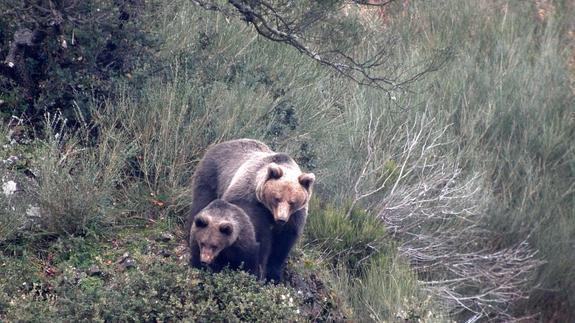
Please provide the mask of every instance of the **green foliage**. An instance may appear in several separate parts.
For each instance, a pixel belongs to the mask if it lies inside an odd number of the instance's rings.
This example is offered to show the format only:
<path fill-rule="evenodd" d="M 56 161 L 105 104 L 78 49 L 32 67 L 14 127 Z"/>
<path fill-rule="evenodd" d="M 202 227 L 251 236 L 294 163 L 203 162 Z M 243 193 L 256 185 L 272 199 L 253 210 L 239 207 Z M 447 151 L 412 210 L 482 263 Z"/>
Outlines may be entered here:
<path fill-rule="evenodd" d="M 10 212 L 10 206 L 9 202 L 5 200 L 5 197 L 0 197 L 0 241 L 9 240 L 19 232 L 21 231 L 21 229 L 25 222 L 25 216 L 21 213 Z"/>
<path fill-rule="evenodd" d="M 0 221 L 0 241 L 19 234 L 41 233 L 52 236 L 80 234 L 98 231 L 118 221 L 122 216 L 117 212 L 116 201 L 120 194 L 119 189 L 124 180 L 123 175 L 129 150 L 123 135 L 118 133 L 113 129 L 102 130 L 102 135 L 90 146 L 86 146 L 90 139 L 89 135 L 90 129 L 84 127 L 79 131 L 72 131 L 63 117 L 46 115 L 44 139 L 25 144 L 14 143 L 3 146 L 2 156 L 10 156 L 18 162 L 3 162 L 2 175 L 2 183 L 12 181 L 18 190 L 10 196 L 2 194 L 0 201 L 4 206 L 1 211 L 4 215 Z"/>
<path fill-rule="evenodd" d="M 390 255 L 375 257 L 364 264 L 363 273 L 359 276 L 350 275 L 347 270 L 340 268 L 335 272 L 334 277 L 331 281 L 336 289 L 345 296 L 348 303 L 353 309 L 355 320 L 363 322 L 401 321 L 412 322 L 446 322 L 450 321 L 429 293 L 424 292 L 418 283 L 416 275 L 411 271 L 406 263 L 396 256 Z"/>
<path fill-rule="evenodd" d="M 111 320 L 144 321 L 169 320 L 212 321 L 255 321 L 296 320 L 297 300 L 290 290 L 284 287 L 266 286 L 258 282 L 251 276 L 243 272 L 226 272 L 213 274 L 185 268 L 179 264 L 169 264 L 165 262 L 157 262 L 145 267 L 120 273 L 109 278 L 93 277 L 78 274 L 74 271 L 65 272 L 52 282 L 35 284 L 16 299 L 12 298 L 5 317 L 9 320 L 17 319 L 27 321 L 52 319 L 73 321 L 86 320 L 107 321 Z"/>
<path fill-rule="evenodd" d="M 302 129 L 302 123 L 317 105 L 313 98 L 301 95 L 306 89 L 298 89 L 296 84 L 302 80 L 312 81 L 322 71 L 291 49 L 256 38 L 241 22 L 229 22 L 218 15 L 199 11 L 193 6 L 176 2 L 166 6 L 158 13 L 160 34 L 169 35 L 159 50 L 158 59 L 162 72 L 150 78 L 134 80 L 138 84 L 135 88 L 131 82 L 122 85 L 118 99 L 107 102 L 96 114 L 97 123 L 104 131 L 119 130 L 128 137 L 132 154 L 129 158 L 130 174 L 134 180 L 127 183 L 126 195 L 122 202 L 127 210 L 149 214 L 159 202 L 165 210 L 179 212 L 189 204 L 189 181 L 195 165 L 208 145 L 232 138 L 247 137 L 263 139 L 274 148 L 283 150 L 289 144 L 295 158 L 310 166 L 315 167 L 316 152 L 306 137 L 293 138 Z M 291 69 L 277 68 L 289 63 Z M 208 19 L 213 23 L 205 24 L 204 19 Z"/>
<path fill-rule="evenodd" d="M 330 269 L 332 263 L 326 260 L 322 253 L 312 248 L 296 248 L 291 251 L 284 277 L 286 284 L 295 290 L 302 303 L 300 307 L 301 313 L 308 321 L 320 322 L 331 321 L 341 321 L 348 320 L 354 316 L 345 299 L 345 295 L 332 283 L 333 275 Z"/>
<path fill-rule="evenodd" d="M 123 181 L 120 177 L 124 167 L 126 150 L 120 136 L 115 136 L 110 133 L 101 136 L 95 147 L 80 147 L 80 136 L 67 133 L 66 124 L 60 119 L 48 120 L 46 140 L 44 150 L 44 157 L 38 161 L 38 189 L 32 193 L 38 204 L 41 213 L 40 224 L 41 230 L 45 231 L 50 234 L 69 234 L 84 233 L 88 230 L 98 228 L 114 222 L 113 213 L 114 195 L 118 185 Z"/>
<path fill-rule="evenodd" d="M 121 65 L 112 56 L 109 70 L 96 63 L 90 73 L 77 70 L 107 50 L 107 35 L 115 44 L 122 33 L 107 33 L 93 26 L 87 33 L 75 28 L 80 45 L 63 52 L 76 54 L 91 37 L 98 37 L 86 51 L 84 63 L 75 61 L 67 71 L 55 66 L 51 75 L 67 82 L 40 82 L 48 87 L 39 104 L 53 108 L 61 106 L 68 112 L 75 111 L 47 96 L 62 96 L 68 101 L 69 84 L 81 83 L 84 95 L 92 88 L 97 95 L 110 89 L 111 77 L 130 72 L 131 77 L 95 116 L 101 142 L 86 148 L 83 140 L 70 135 L 63 140 L 50 135 L 41 151 L 44 159 L 18 166 L 22 170 L 39 164 L 40 189 L 36 195 L 47 215 L 44 228 L 61 234 L 86 232 L 87 228 L 101 229 L 121 218 L 116 209 L 144 217 L 173 210 L 180 212 L 189 201 L 187 184 L 196 162 L 209 144 L 240 137 L 261 138 L 277 150 L 291 153 L 305 170 L 314 170 L 318 178 L 315 194 L 330 202 L 325 205 L 314 199 L 306 230 L 307 248 L 313 245 L 334 269 L 326 284 L 337 285 L 358 321 L 371 320 L 418 319 L 439 320 L 442 315 L 427 316 L 432 306 L 386 236 L 386 231 L 374 216 L 389 191 L 402 192 L 407 186 L 428 185 L 411 167 L 404 168 L 399 157 L 410 142 L 407 126 L 423 120 L 431 134 L 447 129 L 443 137 L 448 144 L 432 150 L 433 159 L 461 165 L 463 176 L 484 175 L 470 191 L 486 189 L 481 205 L 467 205 L 489 221 L 480 227 L 495 233 L 486 249 L 512 246 L 527 238 L 545 261 L 525 306 L 512 310 L 522 315 L 547 308 L 565 321 L 573 316 L 573 259 L 575 157 L 572 143 L 575 139 L 573 79 L 567 59 L 571 52 L 567 36 L 573 7 L 557 0 L 539 17 L 536 4 L 517 1 L 476 2 L 449 0 L 437 2 L 411 1 L 405 6 L 390 6 L 385 21 L 372 24 L 373 32 L 356 38 L 358 13 L 334 28 L 322 30 L 334 42 L 343 34 L 342 46 L 366 54 L 372 47 L 369 38 L 389 37 L 400 43 L 401 51 L 390 53 L 388 65 L 421 66 L 435 49 L 453 45 L 454 57 L 444 69 L 413 85 L 412 91 L 387 93 L 359 86 L 325 70 L 291 48 L 263 40 L 246 23 L 199 10 L 187 1 L 175 1 L 160 7 L 148 24 L 162 44 L 157 42 L 153 61 L 145 56 L 141 69 Z M 3 110 L 14 114 L 27 108 L 18 84 L 1 78 Z M 22 230 L 23 215 L 2 207 L 0 221 L 0 241 Z M 364 166 L 371 172 L 357 188 L 385 186 L 361 202 L 346 216 L 346 203 L 353 199 L 355 184 Z M 85 277 L 81 284 L 84 299 L 100 297 L 99 278 Z M 141 33 L 127 33 L 126 45 L 113 55 L 133 58 L 131 44 L 148 41 Z M 77 250 L 77 254 L 62 259 L 84 269 L 94 250 Z M 6 19 L 0 19 L 0 47 L 5 48 L 14 31 Z M 53 314 L 64 303 L 61 298 L 51 302 L 32 303 Z M 148 282 L 146 277 L 131 273 L 117 284 Z M 313 10 L 336 9 L 340 1 L 321 1 Z M 127 313 L 145 307 L 134 300 L 126 300 Z M 0 293 L 0 304 L 5 307 L 13 298 Z M 301 268 L 316 268 L 317 263 L 302 260 Z M 41 283 L 33 295 L 42 295 L 47 288 Z M 225 313 L 237 318 L 239 305 Z M 119 304 L 124 301 L 118 295 L 105 295 Z M 81 285 L 62 287 L 65 294 Z M 74 304 L 77 314 L 87 311 Z M 28 159 L 38 160 L 38 154 L 32 153 Z M 412 175 L 397 181 L 406 172 Z"/>
<path fill-rule="evenodd" d="M 381 221 L 365 210 L 354 209 L 349 212 L 329 204 L 321 204 L 315 198 L 311 204 L 305 235 L 306 246 L 321 253 L 321 257 L 332 264 L 332 278 L 325 280 L 345 298 L 355 320 L 364 322 L 369 321 L 390 321 L 398 319 L 409 321 L 441 321 L 445 319 L 440 312 L 435 309 L 436 305 L 418 284 L 417 278 L 406 263 L 399 256 L 393 242 L 388 237 Z"/>
<path fill-rule="evenodd" d="M 20 207 L 17 209 L 15 205 L 22 201 L 16 196 L 7 196 L 3 190 L 13 183 L 17 183 L 12 177 L 6 176 L 7 174 L 4 169 L 0 169 L 0 185 L 2 190 L 0 194 L 0 243 L 4 241 L 12 239 L 20 233 L 25 225 L 26 221 L 25 211 Z M 15 189 L 19 189 L 17 185 Z"/>
<path fill-rule="evenodd" d="M 122 78 L 135 70 L 143 61 L 148 59 L 153 39 L 147 32 L 149 25 L 147 10 L 151 10 L 153 6 L 144 6 L 142 2 L 98 0 L 82 1 L 40 1 L 34 4 L 4 0 L 0 4 L 0 30 L 0 57 L 3 62 L 8 59 L 11 52 L 10 44 L 14 42 L 17 34 L 27 31 L 34 35 L 28 45 L 20 45 L 11 57 L 15 66 L 11 67 L 3 63 L 0 69 L 0 100 L 4 101 L 0 106 L 1 116 L 6 117 L 12 115 L 25 116 L 37 126 L 41 125 L 43 113 L 60 111 L 71 122 L 82 122 L 77 116 L 78 109 L 87 115 L 92 99 L 101 100 L 108 97 L 114 88 L 113 83 L 118 78 Z"/>
<path fill-rule="evenodd" d="M 52 242 L 47 249 L 48 254 L 53 255 L 51 260 L 56 263 L 62 264 L 64 263 L 69 266 L 83 270 L 88 269 L 93 263 L 95 259 L 103 250 L 101 245 L 92 238 L 88 238 L 80 236 L 71 236 L 69 237 L 59 238 Z"/>
<path fill-rule="evenodd" d="M 161 242 L 154 238 L 163 232 L 157 227 L 125 230 L 109 235 L 113 239 L 79 238 L 60 238 L 46 250 L 36 250 L 23 247 L 26 256 L 12 254 L 5 248 L 0 256 L 0 263 L 3 269 L 0 273 L 0 283 L 3 287 L 0 293 L 0 319 L 11 321 L 44 321 L 49 319 L 72 321 L 151 321 L 180 320 L 205 322 L 210 321 L 299 321 L 303 318 L 299 313 L 302 299 L 293 289 L 279 285 L 264 284 L 245 272 L 225 271 L 217 274 L 188 268 L 184 260 L 174 255 L 167 257 L 160 251 L 180 252 L 181 246 L 175 241 Z M 122 267 L 122 262 L 127 256 L 136 264 L 132 267 Z M 90 268 L 99 268 L 96 272 Z"/>
<path fill-rule="evenodd" d="M 23 231 L 27 224 L 27 218 L 26 213 L 29 209 L 29 204 L 32 200 L 24 191 L 33 181 L 19 171 L 27 169 L 30 160 L 38 157 L 38 153 L 39 145 L 33 144 L 20 145 L 11 143 L 10 131 L 0 123 L 0 225 L 0 243 L 7 240 L 14 238 Z"/>
<path fill-rule="evenodd" d="M 348 216 L 342 209 L 329 204 L 320 205 L 319 199 L 315 198 L 311 201 L 306 230 L 306 240 L 316 248 L 322 250 L 327 256 L 335 261 L 336 266 L 339 262 L 346 267 L 356 271 L 363 268 L 363 263 L 369 260 L 371 256 L 383 253 L 382 248 L 389 248 L 390 241 L 386 237 L 386 230 L 379 220 L 365 210 L 353 209 Z"/>

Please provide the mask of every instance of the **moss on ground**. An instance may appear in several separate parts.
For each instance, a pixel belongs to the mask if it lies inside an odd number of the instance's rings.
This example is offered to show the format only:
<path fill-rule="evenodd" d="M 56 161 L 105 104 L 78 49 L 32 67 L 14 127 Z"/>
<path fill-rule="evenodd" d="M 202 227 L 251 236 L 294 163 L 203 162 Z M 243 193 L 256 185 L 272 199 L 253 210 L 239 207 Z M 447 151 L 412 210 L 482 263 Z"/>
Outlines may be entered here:
<path fill-rule="evenodd" d="M 52 242 L 46 247 L 35 247 L 29 241 L 1 246 L 0 264 L 0 321 L 118 321 L 171 321 L 175 320 L 198 321 L 308 321 L 343 320 L 347 317 L 337 293 L 321 280 L 325 270 L 322 264 L 302 251 L 295 252 L 286 271 L 286 284 L 267 284 L 257 281 L 253 276 L 241 271 L 226 271 L 216 274 L 189 268 L 187 264 L 187 250 L 181 239 L 181 232 L 166 229 L 166 224 L 161 221 L 143 226 L 127 227 L 110 232 L 103 236 L 71 237 L 60 238 Z"/>

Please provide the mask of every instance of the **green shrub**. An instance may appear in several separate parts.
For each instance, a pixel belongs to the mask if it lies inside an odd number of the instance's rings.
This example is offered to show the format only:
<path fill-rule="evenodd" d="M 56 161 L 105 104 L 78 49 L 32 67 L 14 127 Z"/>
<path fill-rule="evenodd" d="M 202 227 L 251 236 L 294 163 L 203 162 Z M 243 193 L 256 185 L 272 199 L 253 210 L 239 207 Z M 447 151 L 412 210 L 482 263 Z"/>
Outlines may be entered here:
<path fill-rule="evenodd" d="M 13 213 L 9 211 L 11 206 L 10 197 L 3 192 L 5 183 L 9 181 L 9 179 L 5 178 L 5 167 L 3 164 L 0 168 L 0 185 L 2 185 L 2 192 L 0 192 L 0 242 L 10 238 L 24 222 L 24 218 L 22 213 Z M 0 162 L 4 163 L 5 158 L 6 159 L 10 157 L 5 155 L 3 147 L 8 144 L 7 130 L 5 129 L 3 124 L 0 123 L 0 147 L 2 147 L 0 151 Z"/>
<path fill-rule="evenodd" d="M 6 315 L 7 320 L 42 321 L 49 319 L 72 321 L 151 321 L 180 320 L 205 322 L 212 321 L 250 321 L 267 322 L 279 320 L 297 320 L 298 300 L 292 291 L 284 287 L 265 285 L 259 283 L 251 276 L 243 272 L 225 272 L 214 274 L 187 269 L 180 265 L 156 262 L 145 268 L 127 271 L 109 279 L 79 275 L 74 271 L 63 273 L 55 282 L 48 284 L 36 284 L 26 293 L 12 299 Z"/>
<path fill-rule="evenodd" d="M 40 225 L 42 230 L 50 234 L 69 234 L 84 233 L 89 229 L 108 225 L 114 222 L 113 212 L 117 187 L 123 182 L 121 176 L 124 168 L 126 157 L 125 143 L 121 141 L 123 136 L 108 133 L 102 135 L 94 147 L 84 147 L 80 143 L 82 133 L 69 133 L 62 119 L 48 120 L 46 138 L 43 157 L 38 160 L 38 191 L 32 192 L 40 208 Z"/>
<path fill-rule="evenodd" d="M 386 230 L 380 221 L 366 211 L 355 207 L 348 216 L 342 209 L 326 203 L 322 205 L 317 197 L 311 200 L 305 234 L 306 242 L 323 252 L 328 258 L 333 260 L 335 265 L 341 264 L 353 271 L 359 271 L 372 256 L 384 253 L 383 249 L 389 248 L 391 241 L 386 238 Z"/>
<path fill-rule="evenodd" d="M 27 205 L 21 205 L 26 202 L 21 197 L 22 193 L 18 192 L 11 193 L 14 186 L 16 190 L 21 189 L 22 183 L 18 180 L 22 177 L 15 176 L 14 172 L 10 172 L 0 166 L 0 239 L 0 243 L 15 237 L 18 233 L 22 231 L 25 226 L 27 221 L 26 216 L 26 211 Z"/>
<path fill-rule="evenodd" d="M 203 321 L 303 321 L 302 296 L 290 288 L 282 285 L 264 284 L 243 271 L 224 271 L 217 274 L 188 268 L 185 257 L 179 257 L 186 249 L 174 238 L 164 239 L 166 233 L 161 224 L 152 226 L 113 230 L 105 237 L 61 237 L 54 241 L 46 248 L 26 245 L 1 246 L 0 261 L 2 268 L 0 275 L 0 320 L 33 322 L 51 320 L 62 321 Z M 123 266 L 125 259 L 130 259 L 133 265 Z M 319 298 L 316 304 L 323 304 Z"/>
<path fill-rule="evenodd" d="M 332 277 L 325 281 L 341 294 L 351 309 L 353 318 L 358 321 L 393 321 L 397 320 L 418 321 L 441 321 L 446 319 L 431 298 L 420 286 L 416 275 L 398 254 L 395 244 L 387 235 L 383 223 L 366 210 L 354 209 L 349 212 L 329 204 L 320 204 L 317 198 L 312 200 L 305 233 L 305 245 L 319 252 L 322 258 L 332 264 Z"/>
<path fill-rule="evenodd" d="M 25 216 L 21 213 L 16 213 L 8 211 L 11 207 L 9 203 L 5 201 L 4 197 L 0 197 L 0 242 L 7 240 L 13 237 L 21 228 L 25 222 Z"/>
<path fill-rule="evenodd" d="M 29 166 L 30 159 L 36 157 L 38 154 L 39 145 L 34 143 L 20 144 L 16 143 L 12 137 L 13 132 L 7 129 L 9 128 L 0 123 L 0 243 L 17 237 L 21 232 L 30 227 L 30 214 L 34 213 L 34 200 L 28 193 L 37 187 L 36 182 L 30 177 L 31 173 L 26 171 Z"/>
<path fill-rule="evenodd" d="M 0 69 L 0 98 L 3 102 L 0 106 L 0 111 L 3 117 L 13 115 L 26 117 L 36 126 L 40 127 L 45 112 L 55 113 L 59 110 L 75 127 L 83 122 L 76 113 L 80 109 L 86 116 L 93 99 L 101 100 L 110 96 L 115 80 L 127 76 L 149 59 L 153 37 L 147 32 L 150 25 L 148 11 L 153 12 L 153 4 L 144 6 L 143 2 L 96 0 L 78 2 L 66 0 L 56 2 L 42 1 L 32 4 L 2 0 L 0 4 L 1 19 L 0 50 L 3 63 Z M 18 34 L 30 33 L 33 37 L 17 46 L 15 52 L 11 51 Z M 13 68 L 8 65 L 8 59 L 13 63 Z"/>
<path fill-rule="evenodd" d="M 419 284 L 416 274 L 410 270 L 408 265 L 396 255 L 391 253 L 384 256 L 376 256 L 366 262 L 361 275 L 357 276 L 350 275 L 346 269 L 340 268 L 334 272 L 334 276 L 330 281 L 337 290 L 342 294 L 353 311 L 355 320 L 363 322 L 400 321 L 415 322 L 449 322 L 449 318 L 432 297 L 430 293 L 425 292 Z"/>
<path fill-rule="evenodd" d="M 305 169 L 313 169 L 319 177 L 315 194 L 330 202 L 325 206 L 314 200 L 306 228 L 306 247 L 316 245 L 322 256 L 335 267 L 333 283 L 340 283 L 359 320 L 370 320 L 425 317 L 428 312 L 412 310 L 430 304 L 385 235 L 409 227 L 428 239 L 423 245 L 439 238 L 444 255 L 466 256 L 465 250 L 495 252 L 519 245 L 527 238 L 547 263 L 540 271 L 536 281 L 530 282 L 531 294 L 526 306 L 503 304 L 508 315 L 532 314 L 546 306 L 564 317 L 572 316 L 573 255 L 571 243 L 575 225 L 573 221 L 573 124 L 572 108 L 574 100 L 566 57 L 571 51 L 567 44 L 568 18 L 573 8 L 560 1 L 554 2 L 542 18 L 534 14 L 539 4 L 501 1 L 479 3 L 451 0 L 431 4 L 424 1 L 408 1 L 374 29 L 386 37 L 398 35 L 402 50 L 387 62 L 417 66 L 426 60 L 436 48 L 452 44 L 455 55 L 447 67 L 412 86 L 411 91 L 386 93 L 357 85 L 323 70 L 293 49 L 260 39 L 247 24 L 199 10 L 186 1 L 175 1 L 161 8 L 154 23 L 162 42 L 152 66 L 145 66 L 97 116 L 98 127 L 112 143 L 122 134 L 129 147 L 110 145 L 122 151 L 114 165 L 128 159 L 131 169 L 123 173 L 105 163 L 109 151 L 103 154 L 72 144 L 56 143 L 43 167 L 48 181 L 64 183 L 64 190 L 42 183 L 44 207 L 56 215 L 52 231 L 83 232 L 85 227 L 110 222 L 113 203 L 121 199 L 123 209 L 139 216 L 167 208 L 179 211 L 190 201 L 186 186 L 195 164 L 208 144 L 239 137 L 261 138 L 277 150 L 291 153 Z M 390 216 L 403 215 L 403 228 L 383 228 L 373 215 L 384 211 Z M 461 296 L 473 303 L 471 294 L 490 285 L 471 277 Z M 448 243 L 440 233 L 446 228 L 469 243 Z M 447 277 L 451 271 L 432 273 L 423 270 L 418 278 Z M 6 91 L 0 99 L 12 103 L 15 92 Z M 355 197 L 381 186 L 380 190 L 359 201 Z M 98 283 L 92 278 L 81 284 L 88 291 Z M 110 168 L 110 178 L 122 179 L 109 181 L 97 169 Z M 351 200 L 354 206 L 348 214 L 340 207 Z M 413 223 L 408 216 L 416 209 L 419 223 Z M 360 51 L 363 37 L 351 39 Z M 435 148 L 421 152 L 429 142 Z M 74 180 L 69 173 L 84 173 Z M 85 204 L 72 199 L 75 193 Z M 108 190 L 122 182 L 121 189 Z M 460 218 L 457 214 L 478 215 Z M 393 207 L 404 202 L 400 211 Z M 148 71 L 157 72 L 145 79 Z M 427 215 L 436 220 L 426 222 Z M 446 295 L 454 291 L 446 287 Z"/>

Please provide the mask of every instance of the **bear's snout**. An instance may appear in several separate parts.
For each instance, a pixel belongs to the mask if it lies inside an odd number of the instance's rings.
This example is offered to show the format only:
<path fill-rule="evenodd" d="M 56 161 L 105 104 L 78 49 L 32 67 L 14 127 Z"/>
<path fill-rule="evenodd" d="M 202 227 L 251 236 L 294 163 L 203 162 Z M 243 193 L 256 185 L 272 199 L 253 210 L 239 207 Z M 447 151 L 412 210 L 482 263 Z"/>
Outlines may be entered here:
<path fill-rule="evenodd" d="M 205 264 L 211 264 L 215 257 L 215 255 L 214 250 L 206 247 L 207 248 L 202 248 L 200 254 L 200 261 Z"/>
<path fill-rule="evenodd" d="M 289 220 L 290 212 L 290 205 L 287 203 L 280 203 L 273 209 L 275 223 L 279 225 L 283 225 L 284 224 Z"/>

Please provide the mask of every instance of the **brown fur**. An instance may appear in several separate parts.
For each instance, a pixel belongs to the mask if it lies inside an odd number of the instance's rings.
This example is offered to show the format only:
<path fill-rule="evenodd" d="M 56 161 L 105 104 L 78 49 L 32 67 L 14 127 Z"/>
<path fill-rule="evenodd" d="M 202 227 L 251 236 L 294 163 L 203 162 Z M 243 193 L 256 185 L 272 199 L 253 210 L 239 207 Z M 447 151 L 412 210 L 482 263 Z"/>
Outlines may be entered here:
<path fill-rule="evenodd" d="M 191 265 L 198 268 L 206 266 L 214 270 L 218 271 L 227 266 L 234 268 L 243 268 L 259 277 L 259 264 L 258 259 L 259 245 L 256 241 L 254 230 L 250 220 L 243 210 L 236 206 L 221 200 L 214 200 L 199 213 L 195 217 L 191 226 L 190 235 Z"/>
<path fill-rule="evenodd" d="M 272 213 L 276 222 L 287 222 L 291 214 L 307 206 L 311 193 L 306 190 L 303 186 L 299 184 L 281 177 L 277 179 L 272 179 L 265 181 L 257 195 L 260 202 L 268 208 Z"/>
<path fill-rule="evenodd" d="M 210 147 L 198 165 L 193 180 L 193 188 L 194 192 L 192 208 L 189 216 L 188 227 L 196 214 L 211 201 L 219 198 L 239 206 L 247 213 L 255 230 L 257 241 L 260 245 L 259 262 L 266 278 L 275 280 L 279 280 L 289 252 L 301 234 L 305 225 L 308 203 L 311 196 L 315 176 L 310 173 L 303 173 L 295 161 L 286 154 L 274 152 L 258 140 L 241 139 L 221 143 Z"/>

